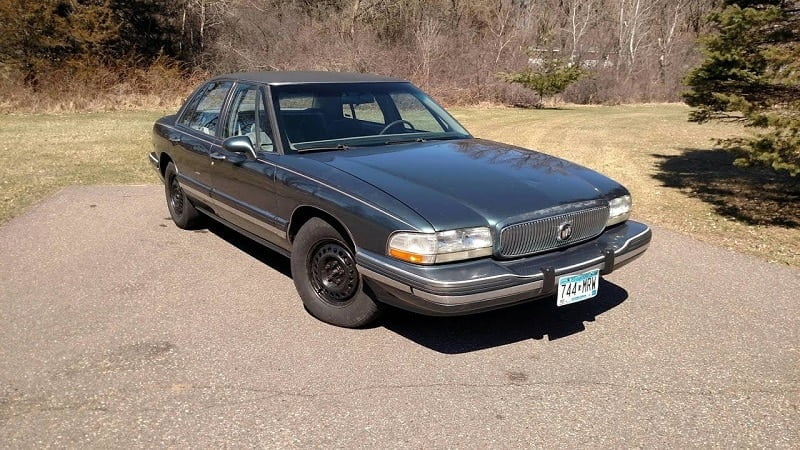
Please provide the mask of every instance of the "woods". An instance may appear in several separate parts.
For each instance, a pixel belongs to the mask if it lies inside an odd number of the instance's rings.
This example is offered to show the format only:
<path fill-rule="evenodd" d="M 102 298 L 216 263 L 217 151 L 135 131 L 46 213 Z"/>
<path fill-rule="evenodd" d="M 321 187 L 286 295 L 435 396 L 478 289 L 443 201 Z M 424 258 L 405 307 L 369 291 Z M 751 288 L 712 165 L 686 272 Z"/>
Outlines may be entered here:
<path fill-rule="evenodd" d="M 529 104 L 538 100 L 525 90 L 498 80 L 497 73 L 523 70 L 532 64 L 557 58 L 588 71 L 590 76 L 565 92 L 565 101 L 584 103 L 604 103 L 679 100 L 682 76 L 700 59 L 694 41 L 704 29 L 704 17 L 714 2 L 707 0 L 426 0 L 356 0 L 300 1 L 253 0 L 226 2 L 210 48 L 218 69 L 284 70 L 305 69 L 369 71 L 409 78 L 445 101 L 471 103 L 482 101 Z"/>
<path fill-rule="evenodd" d="M 133 92 L 141 84 L 151 89 L 180 71 L 185 76 L 198 72 L 211 73 L 244 70 L 328 70 L 372 72 L 410 79 L 444 102 L 466 104 L 486 101 L 530 105 L 542 101 L 537 94 L 497 77 L 501 72 L 519 72 L 544 61 L 559 60 L 588 74 L 565 91 L 562 100 L 581 103 L 611 103 L 645 101 L 674 101 L 680 99 L 681 81 L 688 69 L 701 60 L 695 40 L 706 28 L 704 19 L 716 0 L 191 0 L 44 0 L 40 1 L 0 0 L 0 74 L 5 85 L 16 83 L 33 92 L 54 88 L 73 89 L 65 80 L 83 80 L 83 86 L 94 84 L 101 91 L 111 84 L 122 84 Z"/>

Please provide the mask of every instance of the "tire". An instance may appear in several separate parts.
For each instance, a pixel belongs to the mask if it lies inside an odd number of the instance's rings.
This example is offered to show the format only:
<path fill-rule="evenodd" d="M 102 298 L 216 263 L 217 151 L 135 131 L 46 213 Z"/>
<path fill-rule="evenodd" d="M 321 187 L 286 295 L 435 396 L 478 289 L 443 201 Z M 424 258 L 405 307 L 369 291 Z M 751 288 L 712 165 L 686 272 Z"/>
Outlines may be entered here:
<path fill-rule="evenodd" d="M 335 228 L 322 219 L 312 218 L 301 227 L 295 239 L 291 260 L 291 270 L 294 283 L 306 309 L 314 316 L 323 321 L 337 326 L 349 328 L 363 327 L 376 320 L 381 313 L 381 307 L 366 292 L 360 275 L 357 270 L 352 248 Z"/>
<path fill-rule="evenodd" d="M 173 222 L 181 229 L 194 229 L 199 223 L 201 218 L 199 213 L 185 194 L 178 181 L 177 176 L 177 171 L 174 163 L 169 162 L 166 168 L 164 177 L 165 183 L 165 192 L 167 205 Z"/>

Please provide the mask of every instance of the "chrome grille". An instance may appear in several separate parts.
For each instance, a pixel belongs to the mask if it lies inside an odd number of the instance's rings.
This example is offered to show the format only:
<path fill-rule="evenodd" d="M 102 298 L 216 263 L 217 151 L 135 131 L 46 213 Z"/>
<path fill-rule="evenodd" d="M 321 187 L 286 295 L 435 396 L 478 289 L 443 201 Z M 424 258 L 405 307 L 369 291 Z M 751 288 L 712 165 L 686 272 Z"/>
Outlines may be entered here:
<path fill-rule="evenodd" d="M 603 206 L 542 218 L 507 226 L 500 231 L 500 257 L 515 257 L 533 254 L 572 244 L 595 237 L 602 232 L 608 219 L 609 211 L 608 206 Z M 565 223 L 570 223 L 572 227 L 572 234 L 570 238 L 562 241 L 558 239 L 559 227 Z"/>

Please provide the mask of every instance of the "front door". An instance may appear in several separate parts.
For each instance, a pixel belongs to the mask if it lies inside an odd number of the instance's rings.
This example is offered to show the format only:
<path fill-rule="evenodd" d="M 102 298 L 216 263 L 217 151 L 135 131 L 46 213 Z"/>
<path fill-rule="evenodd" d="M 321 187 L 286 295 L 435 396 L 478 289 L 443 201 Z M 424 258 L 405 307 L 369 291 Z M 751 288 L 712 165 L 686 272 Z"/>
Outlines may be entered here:
<path fill-rule="evenodd" d="M 211 169 L 213 181 L 212 198 L 217 214 L 224 219 L 271 242 L 282 241 L 285 237 L 286 221 L 276 216 L 275 175 L 275 167 L 271 162 L 277 157 L 272 142 L 272 132 L 268 122 L 262 92 L 258 86 L 243 84 L 238 84 L 234 91 L 224 126 L 223 138 L 235 136 L 248 136 L 257 152 L 254 156 L 228 152 L 221 148 L 211 155 L 212 161 Z"/>

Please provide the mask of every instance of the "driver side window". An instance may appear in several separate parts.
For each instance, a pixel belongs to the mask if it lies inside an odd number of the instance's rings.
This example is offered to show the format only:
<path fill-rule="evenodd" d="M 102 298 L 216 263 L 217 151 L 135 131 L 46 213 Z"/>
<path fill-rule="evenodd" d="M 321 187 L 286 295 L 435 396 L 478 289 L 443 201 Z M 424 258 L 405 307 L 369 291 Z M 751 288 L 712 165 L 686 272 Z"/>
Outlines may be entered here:
<path fill-rule="evenodd" d="M 178 122 L 181 125 L 201 132 L 211 136 L 215 136 L 220 121 L 219 116 L 227 94 L 233 82 L 214 82 L 208 84 L 204 90 L 196 95 L 182 115 Z"/>
<path fill-rule="evenodd" d="M 241 136 L 249 137 L 256 151 L 274 151 L 271 128 L 268 121 L 262 94 L 259 86 L 241 85 L 237 89 L 234 95 L 227 124 L 225 130 L 224 137 Z"/>

